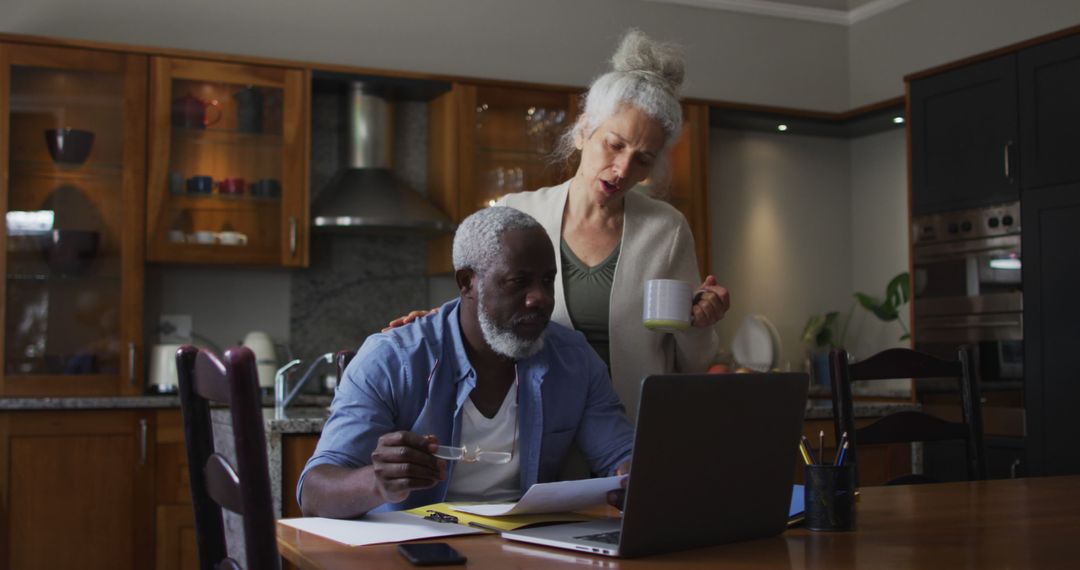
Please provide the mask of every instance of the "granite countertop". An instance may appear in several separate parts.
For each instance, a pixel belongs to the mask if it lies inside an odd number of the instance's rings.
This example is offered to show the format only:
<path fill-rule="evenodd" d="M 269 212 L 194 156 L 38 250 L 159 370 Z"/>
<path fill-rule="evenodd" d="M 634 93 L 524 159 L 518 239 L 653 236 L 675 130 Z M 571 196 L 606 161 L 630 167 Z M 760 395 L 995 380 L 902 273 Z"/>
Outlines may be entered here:
<path fill-rule="evenodd" d="M 325 407 L 308 407 L 288 408 L 282 416 L 278 417 L 273 409 L 264 410 L 267 433 L 284 434 L 319 434 L 330 411 Z M 916 411 L 922 408 L 919 404 L 905 401 L 901 402 L 870 402 L 856 401 L 853 407 L 855 418 L 878 417 L 901 411 Z M 831 402 L 811 400 L 807 407 L 805 419 L 829 419 L 833 418 Z"/>
<path fill-rule="evenodd" d="M 179 395 L 163 395 L 96 397 L 0 397 L 0 411 L 65 410 L 149 409 L 180 408 Z M 302 394 L 296 397 L 294 405 L 300 407 L 314 407 L 321 410 L 331 402 L 332 395 Z M 270 408 L 272 416 L 274 401 L 273 397 L 264 395 L 262 405 Z"/>

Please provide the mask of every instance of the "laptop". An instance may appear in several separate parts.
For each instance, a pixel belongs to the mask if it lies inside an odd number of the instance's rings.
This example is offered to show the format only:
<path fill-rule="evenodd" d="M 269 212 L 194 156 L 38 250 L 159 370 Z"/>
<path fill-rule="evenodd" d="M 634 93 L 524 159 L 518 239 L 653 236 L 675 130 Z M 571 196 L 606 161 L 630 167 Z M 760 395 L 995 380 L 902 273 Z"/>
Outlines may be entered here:
<path fill-rule="evenodd" d="M 636 557 L 777 535 L 786 529 L 809 381 L 806 373 L 764 373 L 756 374 L 670 374 L 649 376 L 643 380 L 637 420 L 632 470 L 621 519 L 533 527 L 502 533 L 507 539 L 618 557 Z"/>

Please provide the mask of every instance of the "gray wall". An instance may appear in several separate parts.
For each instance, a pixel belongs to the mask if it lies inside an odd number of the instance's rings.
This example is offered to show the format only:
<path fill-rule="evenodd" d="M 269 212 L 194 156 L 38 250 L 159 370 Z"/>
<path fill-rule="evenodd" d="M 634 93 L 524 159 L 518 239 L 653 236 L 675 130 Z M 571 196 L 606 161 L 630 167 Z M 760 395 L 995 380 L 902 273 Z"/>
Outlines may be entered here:
<path fill-rule="evenodd" d="M 253 55 L 411 71 L 584 86 L 604 69 L 619 35 L 633 25 L 658 37 L 680 41 L 686 48 L 688 60 L 688 96 L 830 110 L 847 109 L 847 33 L 845 27 L 634 0 L 277 0 L 186 0 L 182 2 L 153 0 L 5 0 L 0 3 L 0 31 Z"/>
<path fill-rule="evenodd" d="M 908 270 L 907 181 L 905 154 L 906 140 L 903 128 L 850 141 L 851 185 L 850 207 L 852 255 L 850 266 L 850 290 L 882 297 L 888 281 L 900 272 Z M 848 330 L 846 348 L 857 356 L 865 356 L 891 346 L 907 346 L 899 341 L 903 328 L 896 323 L 882 323 L 866 311 L 858 310 L 853 315 Z M 907 325 L 906 311 L 902 319 Z"/>
<path fill-rule="evenodd" d="M 777 327 L 783 346 L 781 366 L 801 371 L 805 351 L 798 340 L 809 314 L 846 306 L 850 298 L 852 246 L 851 239 L 849 142 L 844 140 L 715 129 L 710 132 L 710 220 L 713 239 L 711 266 L 713 273 L 732 293 L 732 309 L 719 326 L 723 348 L 729 349 L 735 331 L 747 315 L 762 314 Z"/>
<path fill-rule="evenodd" d="M 903 76 L 1055 31 L 1080 24 L 1080 3 L 1076 0 L 912 0 L 898 7 L 852 26 L 849 33 L 849 54 L 850 106 L 855 107 L 883 100 L 903 94 Z"/>
<path fill-rule="evenodd" d="M 748 314 L 762 314 L 776 325 L 783 345 L 782 367 L 801 370 L 805 351 L 799 337 L 809 316 L 836 310 L 845 315 L 853 305 L 853 292 L 860 291 L 881 297 L 888 280 L 908 268 L 905 140 L 902 128 L 851 140 L 715 129 L 711 130 L 710 219 L 713 238 L 712 267 L 719 280 L 731 290 L 733 308 L 720 327 L 723 348 L 729 349 L 736 330 Z M 864 310 L 854 310 L 844 344 L 854 355 L 866 355 L 897 344 L 902 329 L 895 323 L 881 323 Z"/>

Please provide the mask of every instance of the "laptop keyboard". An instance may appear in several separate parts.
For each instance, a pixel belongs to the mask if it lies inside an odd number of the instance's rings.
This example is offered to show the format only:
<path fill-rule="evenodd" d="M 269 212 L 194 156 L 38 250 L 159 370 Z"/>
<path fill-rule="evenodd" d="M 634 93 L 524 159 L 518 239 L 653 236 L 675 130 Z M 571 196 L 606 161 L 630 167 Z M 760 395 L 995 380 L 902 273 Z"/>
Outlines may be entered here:
<path fill-rule="evenodd" d="M 611 531 L 607 532 L 574 537 L 574 539 L 605 543 L 615 545 L 619 544 L 621 531 Z"/>

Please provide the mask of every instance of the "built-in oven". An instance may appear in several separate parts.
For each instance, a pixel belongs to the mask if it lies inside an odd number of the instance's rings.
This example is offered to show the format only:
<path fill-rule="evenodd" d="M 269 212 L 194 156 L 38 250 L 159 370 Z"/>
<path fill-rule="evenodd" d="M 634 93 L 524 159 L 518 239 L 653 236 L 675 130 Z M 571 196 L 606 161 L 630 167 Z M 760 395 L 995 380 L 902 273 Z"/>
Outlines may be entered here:
<path fill-rule="evenodd" d="M 1023 380 L 1022 339 L 1022 258 L 1019 202 L 996 206 L 936 214 L 913 219 L 913 290 L 915 317 L 913 333 L 917 349 L 943 357 L 955 358 L 955 350 L 962 343 L 977 346 L 980 379 L 984 382 Z"/>

